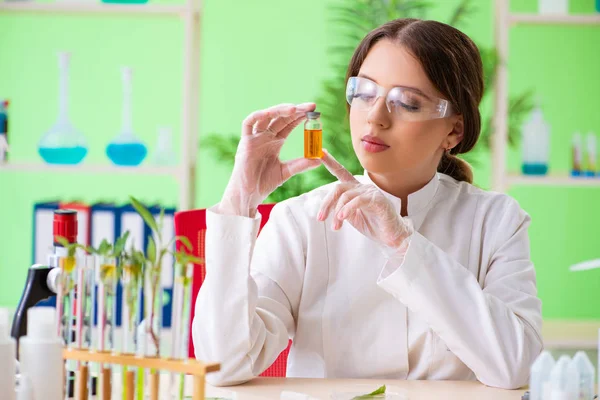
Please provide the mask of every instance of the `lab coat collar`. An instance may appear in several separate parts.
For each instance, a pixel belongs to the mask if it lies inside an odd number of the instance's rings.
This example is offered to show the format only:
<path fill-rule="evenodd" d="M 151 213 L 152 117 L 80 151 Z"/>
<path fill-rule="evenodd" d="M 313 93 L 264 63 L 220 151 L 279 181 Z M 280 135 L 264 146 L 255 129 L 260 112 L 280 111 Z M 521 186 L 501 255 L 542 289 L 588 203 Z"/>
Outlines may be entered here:
<path fill-rule="evenodd" d="M 437 172 L 433 177 L 424 187 L 408 196 L 408 206 L 407 210 L 409 218 L 413 219 L 423 211 L 427 209 L 430 203 L 433 199 L 437 191 L 439 184 L 439 175 Z M 381 191 L 392 203 L 395 207 L 397 212 L 400 213 L 401 209 L 401 199 L 390 194 L 378 187 Z M 365 183 L 370 183 L 377 186 L 371 179 L 367 171 L 365 169 L 362 181 Z"/>

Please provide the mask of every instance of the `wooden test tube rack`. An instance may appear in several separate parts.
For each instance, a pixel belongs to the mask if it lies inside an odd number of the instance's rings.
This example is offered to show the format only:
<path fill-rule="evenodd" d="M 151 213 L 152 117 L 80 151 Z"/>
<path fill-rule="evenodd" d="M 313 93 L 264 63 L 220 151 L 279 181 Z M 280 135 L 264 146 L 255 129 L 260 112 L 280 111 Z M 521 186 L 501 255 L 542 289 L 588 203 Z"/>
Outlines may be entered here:
<path fill-rule="evenodd" d="M 150 369 L 188 374 L 193 376 L 193 400 L 205 400 L 205 377 L 206 373 L 219 371 L 221 365 L 217 363 L 204 363 L 194 359 L 185 359 L 185 360 L 144 356 L 140 356 L 132 354 L 114 353 L 106 351 L 90 351 L 86 349 L 81 349 L 65 348 L 63 351 L 63 359 L 85 362 L 91 362 L 103 364 L 109 364 Z M 158 380 L 155 385 L 158 386 Z"/>

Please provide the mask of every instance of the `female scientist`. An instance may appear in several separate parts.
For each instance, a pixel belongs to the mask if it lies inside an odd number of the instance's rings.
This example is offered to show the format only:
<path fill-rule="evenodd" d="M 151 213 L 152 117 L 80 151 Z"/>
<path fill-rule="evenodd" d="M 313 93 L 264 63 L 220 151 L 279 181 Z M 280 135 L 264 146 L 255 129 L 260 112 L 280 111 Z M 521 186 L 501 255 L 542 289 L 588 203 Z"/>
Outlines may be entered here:
<path fill-rule="evenodd" d="M 280 148 L 292 130 L 316 104 L 280 105 L 253 113 L 244 120 L 233 172 L 221 202 L 207 211 L 206 277 L 197 299 L 192 333 L 198 359 L 221 361 L 221 371 L 206 377 L 213 385 L 234 385 L 251 379 L 269 367 L 292 338 L 287 369 L 288 377 L 423 379 L 442 380 L 477 380 L 492 387 L 517 388 L 527 383 L 530 365 L 541 351 L 541 302 L 536 296 L 535 272 L 530 257 L 528 234 L 529 217 L 511 197 L 474 188 L 469 166 L 454 156 L 472 150 L 480 133 L 481 118 L 478 108 L 483 93 L 482 62 L 477 47 L 466 35 L 451 26 L 432 21 L 399 18 L 374 30 L 362 40 L 350 61 L 347 76 L 347 95 L 353 147 L 366 173 L 355 178 L 326 153 L 322 160 L 299 159 L 286 162 L 279 161 Z M 323 163 L 340 181 L 277 204 L 257 240 L 260 218 L 256 208 L 268 195 L 291 176 Z"/>

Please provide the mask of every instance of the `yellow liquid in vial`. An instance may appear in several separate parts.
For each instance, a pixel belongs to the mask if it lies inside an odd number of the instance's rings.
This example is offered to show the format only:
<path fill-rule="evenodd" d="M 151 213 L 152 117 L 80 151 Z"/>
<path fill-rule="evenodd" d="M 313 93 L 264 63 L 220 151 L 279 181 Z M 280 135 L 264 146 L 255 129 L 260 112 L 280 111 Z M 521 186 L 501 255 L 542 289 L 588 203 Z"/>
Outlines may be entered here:
<path fill-rule="evenodd" d="M 312 130 L 304 129 L 304 157 L 312 159 L 318 159 L 322 158 L 323 154 L 322 149 L 322 130 Z"/>

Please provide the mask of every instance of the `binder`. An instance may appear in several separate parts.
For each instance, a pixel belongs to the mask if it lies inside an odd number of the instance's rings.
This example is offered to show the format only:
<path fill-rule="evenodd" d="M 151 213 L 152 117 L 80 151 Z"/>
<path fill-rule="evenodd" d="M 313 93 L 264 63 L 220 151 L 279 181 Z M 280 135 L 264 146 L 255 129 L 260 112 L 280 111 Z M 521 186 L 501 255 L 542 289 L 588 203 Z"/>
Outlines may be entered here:
<path fill-rule="evenodd" d="M 114 244 L 120 232 L 119 208 L 115 205 L 111 203 L 97 203 L 91 206 L 91 233 L 90 242 L 92 247 L 98 248 L 104 238 L 111 243 Z"/>

